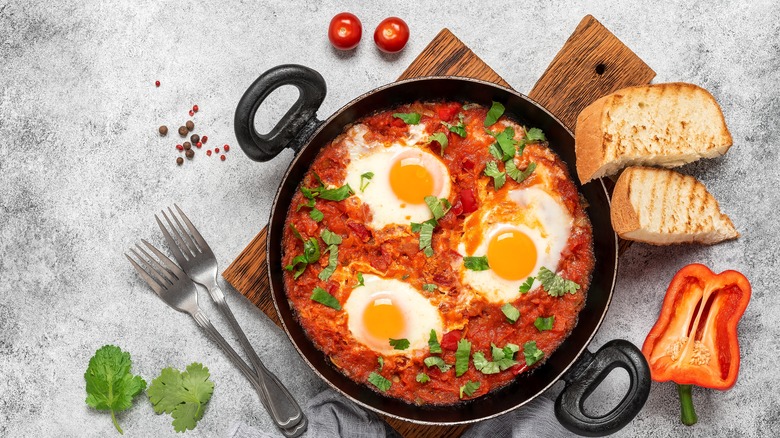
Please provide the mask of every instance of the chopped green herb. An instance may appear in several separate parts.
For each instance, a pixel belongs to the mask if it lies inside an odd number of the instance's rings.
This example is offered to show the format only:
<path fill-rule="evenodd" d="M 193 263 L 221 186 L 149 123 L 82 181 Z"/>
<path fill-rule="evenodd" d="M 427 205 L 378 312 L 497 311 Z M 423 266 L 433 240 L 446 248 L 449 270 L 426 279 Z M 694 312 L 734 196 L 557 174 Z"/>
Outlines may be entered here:
<path fill-rule="evenodd" d="M 353 285 L 353 289 L 361 286 L 365 286 L 364 281 L 363 274 L 359 272 L 357 274 L 358 283 L 354 286 Z"/>
<path fill-rule="evenodd" d="M 355 193 L 348 184 L 346 184 L 340 187 L 332 189 L 325 189 L 320 191 L 318 196 L 321 199 L 333 201 L 340 201 L 345 199 Z"/>
<path fill-rule="evenodd" d="M 546 138 L 542 130 L 538 128 L 530 128 L 526 132 L 525 140 L 529 142 L 546 141 Z"/>
<path fill-rule="evenodd" d="M 437 353 L 442 353 L 442 349 L 439 342 L 438 341 L 436 332 L 433 328 L 430 333 L 428 344 L 430 353 L 436 354 Z"/>
<path fill-rule="evenodd" d="M 506 162 L 505 166 L 506 168 L 506 173 L 513 179 L 520 184 L 532 174 L 536 167 L 536 163 L 529 163 L 525 170 L 521 171 L 515 166 L 514 159 Z"/>
<path fill-rule="evenodd" d="M 517 345 L 509 343 L 502 350 L 493 344 L 491 344 L 492 361 L 488 361 L 482 352 L 473 353 L 473 361 L 476 369 L 484 374 L 495 374 L 501 371 L 503 371 L 517 364 L 514 358 L 515 353 L 520 350 Z"/>
<path fill-rule="evenodd" d="M 398 118 L 402 120 L 409 125 L 414 125 L 419 123 L 421 119 L 421 114 L 414 112 L 410 113 L 394 113 L 393 116 L 394 118 Z"/>
<path fill-rule="evenodd" d="M 473 353 L 473 362 L 476 369 L 484 374 L 497 374 L 500 370 L 498 363 L 489 361 L 485 358 L 484 354 L 480 352 Z"/>
<path fill-rule="evenodd" d="M 509 303 L 505 303 L 501 308 L 501 310 L 506 317 L 511 323 L 515 323 L 520 317 L 520 311 L 516 307 Z"/>
<path fill-rule="evenodd" d="M 483 256 L 477 257 L 471 256 L 473 257 L 464 257 L 463 259 L 464 265 L 467 269 L 475 271 L 482 271 L 490 269 L 488 262 L 487 256 Z"/>
<path fill-rule="evenodd" d="M 426 291 L 431 292 L 435 291 L 437 289 L 437 285 L 429 283 L 425 283 L 427 284 L 423 284 L 422 288 Z"/>
<path fill-rule="evenodd" d="M 329 254 L 328 263 L 327 268 L 325 268 L 319 273 L 318 278 L 323 281 L 328 280 L 336 270 L 338 263 L 338 245 L 333 244 L 328 247 Z"/>
<path fill-rule="evenodd" d="M 362 174 L 361 173 L 360 188 L 360 189 L 362 193 L 367 187 L 370 183 L 371 179 L 375 176 L 373 172 L 367 172 Z"/>
<path fill-rule="evenodd" d="M 533 277 L 528 277 L 524 283 L 520 285 L 519 290 L 520 294 L 524 294 L 530 291 L 533 285 L 535 278 Z"/>
<path fill-rule="evenodd" d="M 464 395 L 469 396 L 469 397 L 473 395 L 476 390 L 480 387 L 480 383 L 479 382 L 475 382 L 468 380 L 466 384 L 460 387 L 460 398 L 462 399 Z"/>
<path fill-rule="evenodd" d="M 337 299 L 325 290 L 320 287 L 315 287 L 311 296 L 311 300 L 312 300 L 337 310 L 341 310 L 342 307 Z"/>
<path fill-rule="evenodd" d="M 410 346 L 410 342 L 406 339 L 405 338 L 401 339 L 394 339 L 390 338 L 389 341 L 389 345 L 393 347 L 394 347 L 395 350 L 405 350 Z"/>
<path fill-rule="evenodd" d="M 538 349 L 535 341 L 529 341 L 524 344 L 523 349 L 523 353 L 525 357 L 526 365 L 529 366 L 533 365 L 544 357 L 544 354 L 542 350 Z"/>
<path fill-rule="evenodd" d="M 563 296 L 566 293 L 574 294 L 580 287 L 578 284 L 570 280 L 564 279 L 547 268 L 542 266 L 536 278 L 541 282 L 543 288 L 550 296 L 557 297 Z"/>
<path fill-rule="evenodd" d="M 459 120 L 458 124 L 454 125 L 442 121 L 441 123 L 446 127 L 447 127 L 449 131 L 454 133 L 458 135 L 463 138 L 467 137 L 467 132 L 465 128 L 465 125 L 463 121 L 463 114 L 459 114 Z"/>
<path fill-rule="evenodd" d="M 426 374 L 422 372 L 420 373 L 418 373 L 416 377 L 416 381 L 420 383 L 427 383 L 429 380 L 430 382 L 430 377 Z"/>
<path fill-rule="evenodd" d="M 309 214 L 310 218 L 316 222 L 319 222 L 323 220 L 324 216 L 324 214 L 319 210 L 313 207 Z"/>
<path fill-rule="evenodd" d="M 495 190 L 499 190 L 505 184 L 506 180 L 506 176 L 505 172 L 499 171 L 496 162 L 491 161 L 487 163 L 484 173 L 485 175 L 494 179 L 494 186 Z"/>
<path fill-rule="evenodd" d="M 495 136 L 496 142 L 499 146 L 502 152 L 502 161 L 507 161 L 513 158 L 517 152 L 516 147 L 518 142 L 514 140 L 515 132 L 513 128 L 508 126 L 503 131 L 499 133 Z"/>
<path fill-rule="evenodd" d="M 300 233 L 294 225 L 293 223 L 290 223 L 290 229 L 292 230 L 293 234 L 298 240 L 303 241 L 304 241 L 301 234 Z"/>
<path fill-rule="evenodd" d="M 410 223 L 411 231 L 414 233 L 419 233 L 421 229 L 422 224 L 426 223 L 430 225 L 434 228 L 438 225 L 437 221 L 434 219 L 430 219 L 422 223 L 413 223 L 415 222 Z"/>
<path fill-rule="evenodd" d="M 401 279 L 404 280 L 408 279 L 410 276 L 409 274 L 405 274 L 403 275 L 402 275 Z"/>
<path fill-rule="evenodd" d="M 433 248 L 429 246 L 430 247 L 426 247 L 423 251 L 424 255 L 428 258 L 432 257 L 434 254 Z"/>
<path fill-rule="evenodd" d="M 468 366 L 469 360 L 471 353 L 471 343 L 465 339 L 461 339 L 457 345 L 457 349 L 455 353 L 455 357 L 456 361 L 455 365 L 456 373 L 456 377 L 460 377 L 462 375 L 468 370 Z"/>
<path fill-rule="evenodd" d="M 541 317 L 537 317 L 534 323 L 535 327 L 540 331 L 552 330 L 553 326 L 555 317 L 551 316 L 546 318 Z"/>
<path fill-rule="evenodd" d="M 451 207 L 451 205 L 447 199 L 443 198 L 439 199 L 434 196 L 427 196 L 423 199 L 433 215 L 433 219 L 437 221 L 441 218 L 448 212 Z"/>
<path fill-rule="evenodd" d="M 321 236 L 324 242 L 328 245 L 338 245 L 342 243 L 342 237 L 337 234 L 332 232 L 326 228 L 322 230 Z"/>
<path fill-rule="evenodd" d="M 441 372 L 447 372 L 453 366 L 446 364 L 442 358 L 437 356 L 431 356 L 424 359 L 424 362 L 427 367 L 435 366 L 438 367 Z"/>
<path fill-rule="evenodd" d="M 434 226 L 427 222 L 421 224 L 419 235 L 419 248 L 424 250 L 426 256 L 428 257 L 432 256 L 433 252 L 432 245 L 432 237 Z"/>
<path fill-rule="evenodd" d="M 209 379 L 210 375 L 208 368 L 199 363 L 193 363 L 186 367 L 185 373 L 171 367 L 162 369 L 160 376 L 153 380 L 147 392 L 156 414 L 160 414 L 164 412 L 170 414 L 173 418 L 173 427 L 176 432 L 183 432 L 194 429 L 205 413 L 206 406 L 212 395 L 215 384 Z"/>
<path fill-rule="evenodd" d="M 448 139 L 446 134 L 441 132 L 437 132 L 429 136 L 428 143 L 435 141 L 435 142 L 439 143 L 440 147 L 440 155 L 444 156 L 444 152 L 448 145 Z"/>
<path fill-rule="evenodd" d="M 97 410 L 111 410 L 111 416 L 114 426 L 121 435 L 123 432 L 116 418 L 116 413 L 130 408 L 135 397 L 146 389 L 146 381 L 139 376 L 132 375 L 130 371 L 132 364 L 130 354 L 113 345 L 105 345 L 96 351 L 90 360 L 84 376 L 86 383 L 86 404 Z"/>
<path fill-rule="evenodd" d="M 499 102 L 493 101 L 490 109 L 488 112 L 484 122 L 484 126 L 488 127 L 496 123 L 503 114 L 505 110 L 504 105 Z"/>
<path fill-rule="evenodd" d="M 489 147 L 489 153 L 495 158 L 500 161 L 503 161 L 503 152 L 497 143 L 492 143 Z"/>
<path fill-rule="evenodd" d="M 312 237 L 304 241 L 304 253 L 293 258 L 292 263 L 284 268 L 289 271 L 294 271 L 294 278 L 297 279 L 303 272 L 308 264 L 314 263 L 319 260 L 321 254 L 319 244 L 317 238 Z M 299 237 L 301 235 L 293 228 Z"/>
<path fill-rule="evenodd" d="M 468 104 L 464 104 L 462 108 L 464 110 L 468 110 L 481 107 L 482 105 L 475 103 L 466 103 Z"/>
<path fill-rule="evenodd" d="M 378 368 L 380 372 L 383 368 L 384 364 L 384 358 L 381 356 L 380 355 L 377 359 L 379 368 L 378 366 Z"/>
<path fill-rule="evenodd" d="M 381 391 L 384 392 L 390 388 L 392 384 L 389 380 L 385 378 L 376 372 L 372 372 L 369 376 L 368 381 Z"/>

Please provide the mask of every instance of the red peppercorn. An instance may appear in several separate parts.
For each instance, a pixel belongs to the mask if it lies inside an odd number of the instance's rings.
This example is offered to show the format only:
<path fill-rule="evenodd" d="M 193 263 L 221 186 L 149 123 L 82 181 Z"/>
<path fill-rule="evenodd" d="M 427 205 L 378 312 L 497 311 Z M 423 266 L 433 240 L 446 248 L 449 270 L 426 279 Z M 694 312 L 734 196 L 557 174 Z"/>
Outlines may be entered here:
<path fill-rule="evenodd" d="M 212 151 L 211 150 L 207 150 L 206 152 L 207 156 L 211 156 L 212 155 Z"/>
<path fill-rule="evenodd" d="M 221 155 L 220 157 L 221 161 L 225 161 L 226 160 L 226 156 L 225 155 Z"/>
<path fill-rule="evenodd" d="M 161 85 L 159 80 L 157 81 L 155 81 L 155 85 L 156 87 L 160 87 L 160 85 Z"/>
<path fill-rule="evenodd" d="M 209 137 L 205 135 L 201 138 L 201 142 L 205 144 L 207 142 L 208 138 Z"/>
<path fill-rule="evenodd" d="M 215 153 L 219 153 L 220 151 L 220 149 L 218 148 L 216 148 L 214 149 Z"/>
<path fill-rule="evenodd" d="M 196 143 L 196 147 L 199 148 L 203 147 L 202 146 L 202 141 L 200 141 Z"/>
<path fill-rule="evenodd" d="M 197 112 L 198 112 L 199 109 L 198 105 L 193 105 L 192 110 L 192 111 Z"/>
<path fill-rule="evenodd" d="M 189 112 L 189 116 L 194 116 L 194 113 L 191 109 Z"/>
<path fill-rule="evenodd" d="M 177 144 L 176 147 L 177 150 L 182 151 L 184 150 L 183 145 L 179 144 Z"/>
<path fill-rule="evenodd" d="M 230 150 L 230 148 L 228 144 L 225 144 L 223 147 L 224 151 L 226 152 Z"/>

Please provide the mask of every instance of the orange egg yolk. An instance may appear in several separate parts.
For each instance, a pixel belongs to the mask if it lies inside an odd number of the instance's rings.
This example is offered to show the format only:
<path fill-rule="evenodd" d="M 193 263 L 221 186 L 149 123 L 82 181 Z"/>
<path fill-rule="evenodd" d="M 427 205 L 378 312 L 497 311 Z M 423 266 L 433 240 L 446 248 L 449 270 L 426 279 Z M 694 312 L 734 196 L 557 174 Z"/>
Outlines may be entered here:
<path fill-rule="evenodd" d="M 392 166 L 389 173 L 390 185 L 396 196 L 401 200 L 411 204 L 424 204 L 424 197 L 433 195 L 434 185 L 434 178 L 430 171 L 422 164 L 422 160 L 416 157 L 410 157 L 397 160 Z"/>
<path fill-rule="evenodd" d="M 498 276 L 507 280 L 519 280 L 525 278 L 530 275 L 537 262 L 537 250 L 531 238 L 519 230 L 512 229 L 502 231 L 495 234 L 491 239 L 488 245 L 487 254 L 488 260 L 490 267 Z"/>
<path fill-rule="evenodd" d="M 363 324 L 368 334 L 375 338 L 380 339 L 400 338 L 403 333 L 405 324 L 403 314 L 398 306 L 394 304 L 392 299 L 387 297 L 383 297 L 376 299 L 367 306 L 363 314 Z"/>

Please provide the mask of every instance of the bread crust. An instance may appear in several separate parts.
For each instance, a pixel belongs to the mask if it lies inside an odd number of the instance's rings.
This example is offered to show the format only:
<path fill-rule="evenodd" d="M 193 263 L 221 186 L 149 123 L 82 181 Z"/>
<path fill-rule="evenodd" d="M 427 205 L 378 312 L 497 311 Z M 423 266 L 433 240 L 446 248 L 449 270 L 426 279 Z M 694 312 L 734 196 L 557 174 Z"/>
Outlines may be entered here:
<path fill-rule="evenodd" d="M 584 184 L 592 179 L 593 174 L 597 171 L 604 161 L 605 155 L 602 128 L 602 120 L 604 116 L 604 108 L 607 102 L 611 100 L 611 94 L 598 99 L 583 110 L 578 116 L 575 128 L 575 144 L 576 166 L 578 177 L 581 183 Z"/>
<path fill-rule="evenodd" d="M 640 224 L 639 217 L 630 200 L 630 183 L 631 175 L 636 168 L 630 167 L 622 172 L 615 185 L 613 192 L 611 204 L 611 222 L 614 230 L 621 238 L 625 238 L 625 234 L 640 229 Z"/>

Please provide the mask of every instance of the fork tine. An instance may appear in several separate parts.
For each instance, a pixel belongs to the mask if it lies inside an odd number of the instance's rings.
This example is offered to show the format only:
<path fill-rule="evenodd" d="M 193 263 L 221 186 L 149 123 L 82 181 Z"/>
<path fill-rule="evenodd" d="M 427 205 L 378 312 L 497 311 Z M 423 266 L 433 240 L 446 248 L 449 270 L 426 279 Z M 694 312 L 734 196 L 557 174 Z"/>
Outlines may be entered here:
<path fill-rule="evenodd" d="M 177 204 L 173 204 L 181 217 L 186 224 L 190 232 L 193 236 L 202 250 L 209 250 L 210 252 L 210 247 L 202 236 L 186 215 L 180 208 Z"/>
<path fill-rule="evenodd" d="M 157 215 L 155 215 L 155 218 L 159 227 L 163 234 L 167 244 L 169 248 L 173 254 L 178 263 L 183 266 L 187 263 L 187 259 L 182 252 L 177 243 L 171 235 L 167 229 Z"/>
<path fill-rule="evenodd" d="M 140 252 L 141 252 L 146 256 L 146 260 L 148 264 L 152 265 L 153 268 L 157 268 L 154 270 L 169 282 L 167 283 L 173 284 L 178 278 L 175 276 L 168 270 L 164 267 L 153 257 L 143 249 L 140 245 L 136 244 L 136 246 Z"/>
<path fill-rule="evenodd" d="M 181 232 L 181 234 L 185 237 L 187 242 L 194 248 L 194 252 L 197 253 L 201 252 L 200 248 L 195 243 L 182 225 L 177 216 L 175 215 L 170 207 L 168 207 L 168 211 L 169 211 L 171 216 L 174 220 L 178 226 L 178 228 Z"/>
<path fill-rule="evenodd" d="M 155 292 L 159 295 L 163 294 L 167 289 L 165 282 L 158 272 L 153 269 L 146 260 L 132 248 L 129 249 L 141 263 L 149 269 L 148 271 L 140 266 L 126 254 L 125 255 L 133 265 L 138 273 Z"/>
<path fill-rule="evenodd" d="M 159 250 L 148 242 L 143 239 L 141 241 L 153 252 L 155 253 L 160 260 L 174 275 L 180 279 L 185 278 L 185 273 L 181 269 Z"/>
<path fill-rule="evenodd" d="M 185 242 L 183 238 L 180 234 L 178 230 L 173 223 L 164 210 L 163 209 L 162 214 L 169 226 L 170 231 L 175 240 L 177 245 L 181 251 L 185 254 L 188 260 L 193 258 L 194 254 L 189 246 Z"/>

